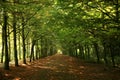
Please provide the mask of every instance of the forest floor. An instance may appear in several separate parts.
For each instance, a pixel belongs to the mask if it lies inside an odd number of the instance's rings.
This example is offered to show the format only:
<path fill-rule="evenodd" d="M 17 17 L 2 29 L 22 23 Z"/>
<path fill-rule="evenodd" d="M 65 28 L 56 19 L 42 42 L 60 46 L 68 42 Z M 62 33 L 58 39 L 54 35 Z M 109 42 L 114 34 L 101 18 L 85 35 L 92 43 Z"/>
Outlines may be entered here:
<path fill-rule="evenodd" d="M 29 63 L 26 65 L 21 64 L 19 67 L 10 67 L 10 70 L 7 71 L 7 70 L 0 69 L 0 73 L 4 74 L 2 75 L 4 76 L 0 78 L 0 80 L 120 80 L 120 70 L 114 69 L 108 69 L 102 64 L 89 63 L 82 60 L 78 59 L 65 55 L 60 54 L 56 54 L 56 55 L 51 56 L 35 61 L 34 61 L 31 63 Z"/>

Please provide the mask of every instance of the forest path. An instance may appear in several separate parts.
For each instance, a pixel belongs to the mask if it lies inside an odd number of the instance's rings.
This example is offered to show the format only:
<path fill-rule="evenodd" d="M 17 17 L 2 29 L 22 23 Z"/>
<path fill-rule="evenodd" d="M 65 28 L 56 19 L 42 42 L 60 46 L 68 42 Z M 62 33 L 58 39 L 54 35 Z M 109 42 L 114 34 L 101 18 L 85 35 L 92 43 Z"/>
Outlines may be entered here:
<path fill-rule="evenodd" d="M 57 55 L 50 56 L 33 62 L 27 65 L 23 65 L 19 67 L 12 67 L 10 71 L 4 71 L 4 73 L 6 77 L 6 79 L 4 80 L 120 80 L 119 73 L 114 71 L 105 70 L 103 65 L 97 64 L 87 63 L 81 60 L 79 60 L 75 58 L 68 56 L 59 54 L 55 54 Z"/>

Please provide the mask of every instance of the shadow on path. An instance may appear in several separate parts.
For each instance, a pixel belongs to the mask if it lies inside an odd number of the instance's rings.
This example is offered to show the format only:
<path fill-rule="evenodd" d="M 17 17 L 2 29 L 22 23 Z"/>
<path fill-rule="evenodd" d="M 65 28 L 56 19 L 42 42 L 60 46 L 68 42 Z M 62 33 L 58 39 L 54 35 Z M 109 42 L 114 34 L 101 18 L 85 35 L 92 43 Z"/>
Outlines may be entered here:
<path fill-rule="evenodd" d="M 3 80 L 120 80 L 119 73 L 104 71 L 104 66 L 99 64 L 95 64 L 87 63 L 81 60 L 79 60 L 75 58 L 68 56 L 59 54 L 55 54 L 57 55 L 50 56 L 33 62 L 28 64 L 29 65 L 20 65 L 22 66 L 15 68 L 16 67 L 12 67 L 10 71 L 6 71 L 2 70 L 3 73 L 4 71 L 5 77 L 6 79 Z"/>

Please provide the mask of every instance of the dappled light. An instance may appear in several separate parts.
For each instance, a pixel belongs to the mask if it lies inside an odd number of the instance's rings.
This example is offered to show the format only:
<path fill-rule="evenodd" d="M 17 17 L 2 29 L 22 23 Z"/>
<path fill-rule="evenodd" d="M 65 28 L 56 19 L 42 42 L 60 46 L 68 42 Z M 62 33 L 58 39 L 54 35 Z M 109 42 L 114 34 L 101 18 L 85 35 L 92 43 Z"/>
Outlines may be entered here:
<path fill-rule="evenodd" d="M 0 80 L 120 80 L 120 0 L 0 0 Z"/>
<path fill-rule="evenodd" d="M 59 50 L 57 50 L 57 54 L 62 54 L 62 52 L 59 48 Z"/>
<path fill-rule="evenodd" d="M 38 60 L 33 62 L 28 65 L 22 65 L 19 67 L 12 67 L 10 71 L 4 71 L 5 75 L 4 73 L 5 79 L 10 80 L 110 80 L 110 79 L 114 80 L 118 80 L 119 78 L 119 73 L 114 72 L 112 71 L 113 72 L 104 71 L 104 66 L 100 64 L 92 64 L 82 61 L 84 60 L 79 60 L 79 62 L 78 63 L 78 59 L 64 55 L 58 54 L 55 55 Z M 115 73 L 117 74 L 114 74 Z"/>
<path fill-rule="evenodd" d="M 17 77 L 12 80 L 21 80 L 21 78 Z"/>

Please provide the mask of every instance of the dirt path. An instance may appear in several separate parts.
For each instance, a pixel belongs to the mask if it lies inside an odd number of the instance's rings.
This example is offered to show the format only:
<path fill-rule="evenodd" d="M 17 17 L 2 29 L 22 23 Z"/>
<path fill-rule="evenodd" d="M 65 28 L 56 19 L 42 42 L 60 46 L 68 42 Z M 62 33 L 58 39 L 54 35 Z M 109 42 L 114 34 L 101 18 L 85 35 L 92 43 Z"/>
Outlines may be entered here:
<path fill-rule="evenodd" d="M 12 67 L 10 71 L 6 71 L 2 70 L 0 71 L 4 72 L 4 73 L 6 77 L 7 78 L 2 80 L 120 80 L 120 76 L 119 78 L 120 72 L 118 71 L 119 72 L 113 71 L 109 71 L 104 69 L 104 66 L 103 66 L 99 64 L 95 64 L 87 63 L 81 60 L 78 61 L 78 59 L 71 57 L 63 55 L 57 54 L 58 55 L 49 56 L 51 57 L 46 57 L 46 58 L 35 61 L 30 64 L 26 65 L 22 65 L 22 66 L 15 68 L 16 67 Z"/>

